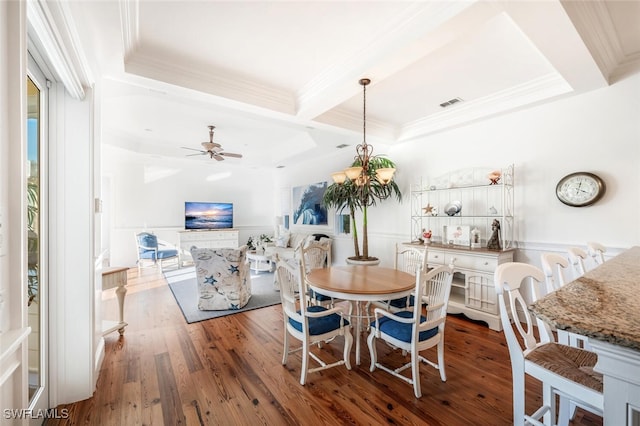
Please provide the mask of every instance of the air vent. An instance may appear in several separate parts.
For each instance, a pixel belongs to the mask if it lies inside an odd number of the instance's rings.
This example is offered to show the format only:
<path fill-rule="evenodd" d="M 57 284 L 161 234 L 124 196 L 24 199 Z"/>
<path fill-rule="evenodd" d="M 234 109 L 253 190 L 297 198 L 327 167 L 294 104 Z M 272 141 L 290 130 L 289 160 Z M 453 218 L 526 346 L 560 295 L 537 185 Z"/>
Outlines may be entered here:
<path fill-rule="evenodd" d="M 349 146 L 348 144 L 339 144 L 341 145 L 337 145 L 336 148 L 341 149 L 342 149 Z"/>
<path fill-rule="evenodd" d="M 454 98 L 450 100 L 440 104 L 441 107 L 444 108 L 463 101 L 461 98 Z"/>

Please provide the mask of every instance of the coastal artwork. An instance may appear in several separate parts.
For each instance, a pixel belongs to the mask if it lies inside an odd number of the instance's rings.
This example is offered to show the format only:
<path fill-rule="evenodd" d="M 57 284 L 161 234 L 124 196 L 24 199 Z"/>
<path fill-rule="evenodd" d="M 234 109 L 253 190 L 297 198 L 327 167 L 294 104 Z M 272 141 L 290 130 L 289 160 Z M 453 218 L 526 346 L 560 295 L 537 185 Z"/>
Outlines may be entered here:
<path fill-rule="evenodd" d="M 327 212 L 322 204 L 322 200 L 327 187 L 327 182 L 316 183 L 292 188 L 292 205 L 294 209 L 293 214 L 293 224 L 302 225 L 327 225 Z"/>

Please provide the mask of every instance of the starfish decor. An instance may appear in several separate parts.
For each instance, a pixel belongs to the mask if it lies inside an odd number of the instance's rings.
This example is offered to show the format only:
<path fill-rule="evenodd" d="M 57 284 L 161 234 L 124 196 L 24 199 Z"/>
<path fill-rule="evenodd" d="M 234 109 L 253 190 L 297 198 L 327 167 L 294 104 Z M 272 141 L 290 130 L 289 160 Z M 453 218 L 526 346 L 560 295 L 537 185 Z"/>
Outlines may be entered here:
<path fill-rule="evenodd" d="M 429 215 L 431 215 L 433 212 L 433 206 L 432 206 L 429 204 L 428 203 L 426 207 L 423 207 L 424 213 L 424 214 Z"/>

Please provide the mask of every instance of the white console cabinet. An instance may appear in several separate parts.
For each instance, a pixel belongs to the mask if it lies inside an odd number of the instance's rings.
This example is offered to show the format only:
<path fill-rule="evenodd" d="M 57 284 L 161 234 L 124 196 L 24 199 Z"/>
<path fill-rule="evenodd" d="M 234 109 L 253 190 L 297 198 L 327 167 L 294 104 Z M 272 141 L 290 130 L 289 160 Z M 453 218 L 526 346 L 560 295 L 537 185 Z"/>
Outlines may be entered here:
<path fill-rule="evenodd" d="M 429 267 L 433 267 L 453 263 L 454 267 L 454 276 L 448 308 L 448 313 L 461 313 L 472 319 L 486 322 L 491 329 L 501 331 L 502 327 L 499 315 L 497 300 L 494 283 L 494 271 L 499 264 L 513 261 L 514 249 L 500 250 L 477 249 L 437 244 L 429 244 L 427 250 L 427 261 Z"/>
<path fill-rule="evenodd" d="M 182 253 L 190 257 L 190 251 L 191 247 L 195 246 L 199 248 L 239 248 L 239 231 L 231 229 L 231 230 L 192 231 L 182 231 L 178 232 L 179 242 L 179 247 Z"/>

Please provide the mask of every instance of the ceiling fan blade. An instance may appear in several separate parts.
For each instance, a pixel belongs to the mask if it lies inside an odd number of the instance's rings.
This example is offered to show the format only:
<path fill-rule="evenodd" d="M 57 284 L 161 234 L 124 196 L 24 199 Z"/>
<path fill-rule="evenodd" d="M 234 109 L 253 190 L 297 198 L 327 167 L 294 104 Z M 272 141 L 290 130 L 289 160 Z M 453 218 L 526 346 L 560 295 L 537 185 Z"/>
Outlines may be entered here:
<path fill-rule="evenodd" d="M 203 150 L 202 152 L 195 154 L 188 154 L 184 156 L 200 156 L 208 153 L 204 152 Z"/>
<path fill-rule="evenodd" d="M 232 157 L 237 158 L 241 158 L 243 157 L 242 154 L 233 153 L 225 152 L 219 152 L 218 154 L 222 156 Z"/>
<path fill-rule="evenodd" d="M 213 158 L 218 161 L 223 161 L 224 159 L 223 157 L 216 153 L 212 153 L 211 156 Z"/>
<path fill-rule="evenodd" d="M 182 149 L 186 149 L 196 151 L 203 153 L 207 151 L 200 150 L 202 149 L 197 149 L 186 147 L 181 147 Z"/>

